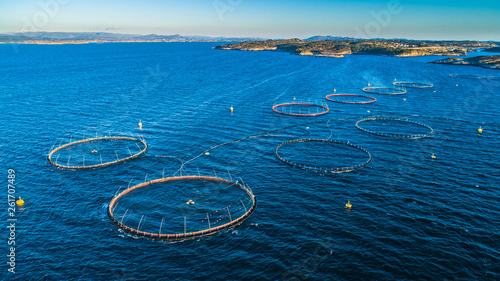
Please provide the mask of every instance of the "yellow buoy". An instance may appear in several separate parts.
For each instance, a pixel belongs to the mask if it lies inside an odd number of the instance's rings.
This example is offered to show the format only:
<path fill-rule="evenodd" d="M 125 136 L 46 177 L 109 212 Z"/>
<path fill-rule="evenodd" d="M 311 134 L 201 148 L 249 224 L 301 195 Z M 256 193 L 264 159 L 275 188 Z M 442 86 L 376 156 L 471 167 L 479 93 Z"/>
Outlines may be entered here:
<path fill-rule="evenodd" d="M 455 85 L 458 87 L 458 84 Z"/>
<path fill-rule="evenodd" d="M 293 100 L 295 101 L 296 99 L 294 96 Z"/>
<path fill-rule="evenodd" d="M 233 111 L 233 106 L 231 106 L 230 108 L 231 114 Z"/>
<path fill-rule="evenodd" d="M 370 86 L 370 83 L 368 83 L 368 86 Z"/>
<path fill-rule="evenodd" d="M 436 91 L 433 92 L 436 93 Z"/>
<path fill-rule="evenodd" d="M 403 100 L 406 101 L 406 99 Z"/>
<path fill-rule="evenodd" d="M 480 135 L 483 131 L 480 125 L 480 129 L 479 127 L 478 131 L 480 133 Z"/>
<path fill-rule="evenodd" d="M 346 204 L 346 208 L 349 209 L 353 208 L 352 207 L 352 205 L 349 200 Z"/>
<path fill-rule="evenodd" d="M 23 206 L 24 204 L 24 200 L 21 199 L 21 197 L 18 198 L 20 199 L 16 201 L 17 206 Z"/>
<path fill-rule="evenodd" d="M 433 153 L 431 157 L 432 159 L 436 159 L 436 157 Z"/>
<path fill-rule="evenodd" d="M 206 154 L 208 157 L 209 153 L 210 152 L 205 152 L 205 156 Z"/>
<path fill-rule="evenodd" d="M 306 129 L 309 129 L 309 127 L 306 127 Z"/>
<path fill-rule="evenodd" d="M 143 130 L 142 129 L 142 122 L 141 121 L 137 124 L 139 125 L 139 129 Z"/>
<path fill-rule="evenodd" d="M 370 113 L 370 110 L 367 110 L 368 113 Z"/>
<path fill-rule="evenodd" d="M 397 79 L 394 79 L 394 81 L 397 81 Z"/>
<path fill-rule="evenodd" d="M 336 89 L 334 89 L 334 92 L 336 92 Z"/>

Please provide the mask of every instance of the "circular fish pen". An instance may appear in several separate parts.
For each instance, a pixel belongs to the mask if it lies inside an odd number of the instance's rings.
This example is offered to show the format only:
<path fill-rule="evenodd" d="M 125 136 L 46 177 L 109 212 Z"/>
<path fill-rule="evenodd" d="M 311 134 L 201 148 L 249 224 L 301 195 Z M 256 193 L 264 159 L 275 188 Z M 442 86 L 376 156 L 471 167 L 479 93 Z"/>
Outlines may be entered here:
<path fill-rule="evenodd" d="M 429 88 L 433 87 L 433 84 L 428 83 L 414 82 L 394 82 L 393 85 L 395 86 L 407 88 Z"/>
<path fill-rule="evenodd" d="M 107 211 L 109 217 L 114 224 L 126 233 L 151 239 L 167 241 L 179 241 L 207 236 L 238 226 L 251 216 L 256 209 L 257 201 L 251 189 L 242 182 L 229 180 L 223 177 L 199 176 L 185 176 L 162 178 L 138 184 L 123 191 L 114 197 L 109 204 Z"/>
<path fill-rule="evenodd" d="M 359 130 L 364 131 L 368 133 L 386 137 L 401 139 L 416 139 L 428 137 L 432 136 L 434 133 L 434 129 L 427 125 L 420 123 L 412 121 L 399 119 L 395 118 L 381 117 L 372 117 L 363 119 L 356 122 L 356 126 Z M 376 128 L 369 128 L 360 126 L 361 123 L 374 123 L 375 125 L 371 124 Z M 429 130 L 429 132 L 423 133 L 419 132 L 423 128 Z M 401 131 L 401 133 L 392 133 L 395 129 Z"/>
<path fill-rule="evenodd" d="M 354 94 L 330 94 L 332 95 L 327 95 L 325 98 L 330 101 L 339 103 L 354 104 L 365 104 L 374 103 L 377 99 L 369 96 Z M 335 99 L 331 97 L 346 97 L 350 98 L 352 97 L 369 99 L 362 101 L 356 100 L 350 101 L 352 100 L 347 100 Z"/>
<path fill-rule="evenodd" d="M 399 95 L 406 94 L 406 89 L 402 88 L 397 88 L 379 87 L 366 87 L 362 89 L 365 92 L 374 94 L 387 95 Z"/>
<path fill-rule="evenodd" d="M 273 111 L 280 114 L 287 115 L 305 117 L 310 117 L 317 116 L 325 114 L 329 112 L 329 108 L 325 105 L 316 104 L 312 103 L 303 103 L 285 103 L 274 105 L 272 108 Z"/>
<path fill-rule="evenodd" d="M 285 142 L 276 147 L 275 151 L 275 155 L 278 159 L 286 164 L 291 166 L 323 173 L 343 173 L 350 172 L 361 169 L 369 165 L 372 161 L 372 155 L 365 149 L 359 146 L 346 141 L 320 139 L 302 138 Z M 350 162 L 353 158 L 357 158 L 361 163 L 353 165 L 347 163 L 342 163 L 342 165 L 330 166 L 315 163 L 317 159 L 326 158 L 332 159 L 333 155 L 327 154 L 328 147 L 336 147 L 339 149 L 335 156 L 339 156 L 339 154 L 344 154 L 346 160 Z M 288 157 L 294 157 L 289 153 L 281 152 L 279 151 L 293 144 L 318 144 L 324 146 L 319 148 L 321 149 L 308 147 L 305 149 L 301 149 L 297 151 L 303 152 L 300 155 L 302 163 L 288 160 Z M 308 151 L 308 153 L 303 153 L 304 151 Z M 367 160 L 361 159 L 367 157 Z M 356 157 L 352 156 L 357 153 Z M 336 157 L 337 160 L 340 157 Z"/>
<path fill-rule="evenodd" d="M 56 148 L 50 151 L 47 157 L 50 164 L 59 168 L 72 169 L 87 169 L 100 168 L 125 162 L 137 158 L 146 153 L 149 147 L 147 143 L 142 139 L 127 137 L 113 137 L 99 137 L 86 139 L 67 143 Z"/>
<path fill-rule="evenodd" d="M 473 79 L 485 79 L 489 78 L 487 76 L 473 75 L 456 74 L 450 74 L 450 77 L 455 78 Z"/>

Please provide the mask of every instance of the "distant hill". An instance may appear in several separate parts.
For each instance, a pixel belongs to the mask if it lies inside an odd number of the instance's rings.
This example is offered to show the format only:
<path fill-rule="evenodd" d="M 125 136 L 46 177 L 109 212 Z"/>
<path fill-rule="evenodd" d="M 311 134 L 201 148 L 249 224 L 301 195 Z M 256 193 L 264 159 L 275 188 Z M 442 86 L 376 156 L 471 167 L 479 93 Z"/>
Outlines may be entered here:
<path fill-rule="evenodd" d="M 331 36 L 323 36 L 317 35 L 319 36 L 314 36 L 303 40 L 306 41 L 340 41 L 351 40 L 355 40 L 355 38 L 349 37 Z"/>
<path fill-rule="evenodd" d="M 18 33 L 10 33 L 0 34 L 0 43 L 22 43 L 43 44 L 88 43 L 97 42 L 95 43 L 114 42 L 241 42 L 253 40 L 259 40 L 259 38 L 216 37 L 194 36 L 183 36 L 178 34 L 170 35 L 163 35 L 151 34 L 147 35 L 133 34 L 126 34 L 99 32 L 20 32 Z"/>

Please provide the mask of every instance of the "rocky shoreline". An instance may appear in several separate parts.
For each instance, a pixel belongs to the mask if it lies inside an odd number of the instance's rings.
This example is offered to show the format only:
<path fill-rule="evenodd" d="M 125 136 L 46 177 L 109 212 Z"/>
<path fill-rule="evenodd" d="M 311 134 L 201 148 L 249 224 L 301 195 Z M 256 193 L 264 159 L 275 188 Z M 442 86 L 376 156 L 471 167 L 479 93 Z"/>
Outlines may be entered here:
<path fill-rule="evenodd" d="M 491 56 L 480 56 L 462 59 L 458 58 L 448 58 L 431 62 L 431 63 L 440 64 L 463 65 L 477 66 L 480 67 L 492 69 L 500 69 L 500 55 L 495 55 Z"/>

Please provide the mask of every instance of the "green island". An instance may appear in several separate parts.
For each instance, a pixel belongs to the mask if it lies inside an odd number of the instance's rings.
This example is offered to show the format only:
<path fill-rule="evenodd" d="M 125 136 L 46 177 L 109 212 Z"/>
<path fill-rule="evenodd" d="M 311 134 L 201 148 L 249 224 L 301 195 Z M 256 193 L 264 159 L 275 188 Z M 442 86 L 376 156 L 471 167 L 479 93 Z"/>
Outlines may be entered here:
<path fill-rule="evenodd" d="M 448 58 L 432 62 L 432 63 L 441 64 L 464 65 L 478 66 L 480 67 L 494 69 L 500 69 L 500 55 L 494 55 L 490 56 L 479 56 L 461 59 L 459 58 Z"/>
<path fill-rule="evenodd" d="M 384 39 L 362 40 L 355 39 L 351 40 L 319 40 L 311 41 L 296 39 L 282 40 L 249 41 L 238 43 L 219 45 L 213 49 L 226 50 L 255 51 L 272 51 L 287 52 L 291 54 L 320 57 L 330 57 L 339 58 L 345 55 L 359 54 L 404 57 L 437 55 L 450 56 L 462 56 L 467 55 L 467 52 L 474 52 L 479 49 L 498 47 L 498 44 L 491 42 L 467 41 L 428 41 L 397 39 L 385 40 Z"/>

